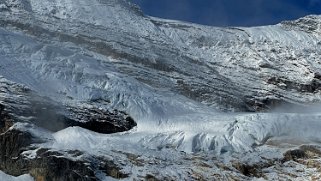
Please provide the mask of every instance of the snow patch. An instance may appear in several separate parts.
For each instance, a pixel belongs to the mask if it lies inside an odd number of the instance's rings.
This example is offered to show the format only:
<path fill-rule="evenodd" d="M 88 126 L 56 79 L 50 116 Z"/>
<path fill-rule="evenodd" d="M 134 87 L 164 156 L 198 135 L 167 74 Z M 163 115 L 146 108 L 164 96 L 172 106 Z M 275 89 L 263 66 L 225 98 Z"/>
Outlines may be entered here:
<path fill-rule="evenodd" d="M 34 180 L 29 174 L 18 176 L 20 177 L 16 177 L 9 175 L 5 174 L 4 172 L 0 171 L 0 179 L 4 181 L 34 181 Z"/>

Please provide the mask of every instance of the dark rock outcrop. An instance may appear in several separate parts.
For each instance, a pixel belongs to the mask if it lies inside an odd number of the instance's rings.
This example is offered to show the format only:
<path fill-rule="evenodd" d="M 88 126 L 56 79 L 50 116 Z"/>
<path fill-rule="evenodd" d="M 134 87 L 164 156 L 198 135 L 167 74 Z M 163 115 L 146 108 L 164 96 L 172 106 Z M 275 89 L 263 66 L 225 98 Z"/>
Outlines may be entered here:
<path fill-rule="evenodd" d="M 4 132 L 1 132 L 0 137 L 0 169 L 11 175 L 18 176 L 24 174 L 29 174 L 34 177 L 38 181 L 58 181 L 62 180 L 75 181 L 93 181 L 97 180 L 96 172 L 99 170 L 108 175 L 115 178 L 125 178 L 129 176 L 123 173 L 122 173 L 118 167 L 111 161 L 105 159 L 92 157 L 88 156 L 81 160 L 68 158 L 63 153 L 52 151 L 45 149 L 38 149 L 36 153 L 37 157 L 30 159 L 24 157 L 21 153 L 26 150 L 35 148 L 30 145 L 42 141 L 41 138 L 37 138 L 31 135 L 30 133 L 14 129 L 10 129 Z M 83 153 L 75 151 L 73 152 L 78 156 Z"/>
<path fill-rule="evenodd" d="M 262 169 L 265 168 L 269 167 L 273 164 L 269 163 L 265 163 L 255 164 L 251 165 L 238 162 L 234 162 L 233 164 L 232 162 L 232 166 L 237 170 L 244 175 L 248 177 L 255 177 L 259 178 L 263 176 L 263 174 Z"/>
<path fill-rule="evenodd" d="M 301 159 L 308 159 L 319 158 L 321 155 L 321 149 L 319 146 L 313 145 L 303 145 L 296 149 L 290 150 L 284 153 L 284 157 L 282 161 L 282 162 L 291 161 L 289 160 L 297 161 Z"/>
<path fill-rule="evenodd" d="M 315 93 L 319 91 L 320 91 L 321 84 L 320 80 L 317 79 L 318 75 L 316 74 L 314 79 L 308 84 L 301 84 L 293 82 L 290 81 L 285 79 L 273 77 L 267 80 L 269 81 L 266 81 L 270 84 L 276 85 L 282 88 L 282 89 L 289 90 L 293 89 L 298 91 L 311 93 Z"/>
<path fill-rule="evenodd" d="M 310 15 L 311 16 L 307 16 L 294 21 L 285 21 L 281 23 L 283 27 L 289 30 L 293 30 L 291 29 L 298 30 L 308 32 L 318 32 L 320 31 L 319 27 L 320 21 L 316 16 Z"/>
<path fill-rule="evenodd" d="M 114 110 L 111 112 L 104 110 L 96 108 L 90 108 L 92 109 L 84 108 L 73 108 L 69 107 L 68 109 L 70 112 L 70 118 L 63 123 L 67 126 L 77 126 L 94 131 L 100 133 L 114 133 L 118 132 L 127 131 L 131 129 L 137 125 L 135 121 L 129 116 L 125 113 L 121 111 Z"/>
<path fill-rule="evenodd" d="M 97 172 L 103 173 L 111 177 L 118 178 L 125 178 L 129 176 L 121 171 L 121 170 L 114 162 L 104 158 L 99 158 L 89 155 L 83 156 L 82 152 L 72 150 L 67 153 L 63 151 L 59 152 L 37 147 L 36 144 L 48 141 L 40 136 L 35 135 L 27 129 L 41 127 L 53 131 L 58 131 L 70 126 L 78 126 L 100 133 L 112 133 L 130 130 L 136 125 L 135 121 L 125 113 L 120 111 L 115 110 L 111 111 L 98 108 L 92 105 L 88 106 L 83 105 L 78 107 L 65 105 L 61 105 L 54 101 L 48 98 L 39 96 L 29 89 L 20 85 L 9 82 L 0 82 L 0 170 L 14 176 L 29 174 L 34 177 L 37 181 L 59 181 L 63 180 L 74 181 L 91 181 L 98 180 L 97 176 Z M 35 151 L 35 156 L 27 158 L 22 152 L 27 151 Z"/>
<path fill-rule="evenodd" d="M 2 116 L 2 119 L 9 119 L 13 122 L 26 122 L 35 124 L 40 127 L 53 131 L 58 131 L 71 126 L 77 126 L 97 132 L 107 134 L 126 131 L 130 130 L 138 124 L 128 115 L 121 111 L 103 109 L 91 104 L 82 104 L 78 106 L 63 105 L 48 98 L 36 95 L 36 93 L 27 88 L 17 84 L 12 84 L 8 82 L 1 82 L 0 95 L 0 114 L 6 114 Z M 8 124 L 8 121 L 4 122 Z"/>

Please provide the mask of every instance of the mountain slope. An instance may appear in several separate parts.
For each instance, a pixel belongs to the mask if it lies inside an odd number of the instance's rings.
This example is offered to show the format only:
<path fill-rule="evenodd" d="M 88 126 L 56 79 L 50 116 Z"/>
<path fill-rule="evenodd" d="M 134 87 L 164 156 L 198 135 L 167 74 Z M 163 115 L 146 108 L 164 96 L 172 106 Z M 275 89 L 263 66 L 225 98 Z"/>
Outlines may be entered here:
<path fill-rule="evenodd" d="M 302 167 L 301 163 L 284 156 L 292 149 L 310 151 L 299 146 L 303 144 L 319 144 L 320 115 L 318 106 L 313 104 L 320 102 L 321 62 L 321 16 L 308 16 L 295 21 L 284 22 L 277 25 L 247 28 L 217 28 L 145 16 L 138 7 L 124 0 L 96 0 L 92 1 L 48 0 L 0 0 L 0 71 L 2 91 L 0 99 L 6 110 L 13 103 L 20 102 L 24 96 L 19 90 L 24 87 L 38 97 L 47 97 L 54 104 L 62 107 L 80 109 L 70 116 L 68 111 L 61 114 L 79 119 L 84 119 L 80 113 L 101 111 L 110 113 L 115 110 L 119 111 L 121 116 L 128 114 L 137 122 L 137 128 L 126 132 L 108 135 L 100 134 L 78 127 L 71 127 L 53 132 L 34 126 L 32 121 L 26 121 L 26 116 L 18 111 L 14 115 L 16 123 L 9 130 L 2 133 L 4 141 L 15 130 L 27 133 L 38 139 L 49 138 L 45 141 L 34 143 L 21 153 L 21 157 L 30 159 L 29 165 L 36 163 L 35 156 L 45 150 L 49 150 L 48 157 L 59 153 L 59 158 L 65 157 L 71 160 L 81 160 L 81 165 L 75 169 L 85 170 L 103 180 L 104 174 L 115 178 L 119 175 L 132 179 L 154 177 L 161 180 L 179 179 L 212 179 L 237 177 L 246 180 L 252 177 L 262 177 L 273 180 L 275 170 L 280 175 L 284 175 L 289 162 Z M 294 106 L 290 113 L 275 112 L 271 113 L 234 113 L 228 111 L 266 111 L 276 109 L 282 109 L 284 104 Z M 102 157 L 118 171 L 101 171 L 101 165 L 93 164 Z M 298 177 L 314 176 L 318 173 L 305 168 L 305 173 L 290 171 Z M 92 160 L 93 173 L 80 166 L 88 164 L 88 160 Z M 260 165 L 255 172 L 247 175 L 245 170 Z M 82 156 L 70 154 L 74 150 L 80 151 Z M 278 168 L 274 162 L 278 162 L 284 170 Z M 158 171 L 160 167 L 168 167 L 162 172 Z M 35 105 L 29 104 L 31 108 L 25 110 L 34 110 Z M 176 164 L 183 159 L 188 163 Z M 38 114 L 31 114 L 37 118 Z"/>
<path fill-rule="evenodd" d="M 300 26 L 318 25 L 318 16 L 307 17 L 298 24 L 294 23 L 290 28 L 284 24 L 269 27 L 247 28 L 215 28 L 170 21 L 166 21 L 143 16 L 136 7 L 125 1 L 103 1 L 91 2 L 81 1 L 75 5 L 67 1 L 26 1 L 23 8 L 14 6 L 7 2 L 8 10 L 3 10 L 3 20 L 6 25 L 12 24 L 13 28 L 20 28 L 29 34 L 41 37 L 41 41 L 48 39 L 52 41 L 66 41 L 117 60 L 112 62 L 119 72 L 133 77 L 142 82 L 154 87 L 177 92 L 194 100 L 202 102 L 220 109 L 256 110 L 265 109 L 268 105 L 280 102 L 301 103 L 307 103 L 320 100 L 317 88 L 319 84 L 320 64 L 316 62 L 320 49 L 319 40 L 320 30 L 316 27 L 310 30 L 300 28 Z M 92 10 L 97 8 L 97 4 L 101 4 L 97 10 Z"/>

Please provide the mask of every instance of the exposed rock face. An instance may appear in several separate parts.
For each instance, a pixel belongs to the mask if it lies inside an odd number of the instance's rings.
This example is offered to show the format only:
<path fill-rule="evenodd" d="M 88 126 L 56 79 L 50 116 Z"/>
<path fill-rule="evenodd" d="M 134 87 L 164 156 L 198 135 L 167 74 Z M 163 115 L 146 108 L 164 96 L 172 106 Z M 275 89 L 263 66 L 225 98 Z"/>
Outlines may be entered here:
<path fill-rule="evenodd" d="M 304 179 L 309 178 L 309 180 L 320 180 L 321 160 L 320 162 L 321 151 L 320 146 L 316 145 L 303 145 L 294 149 L 290 149 L 284 153 L 282 158 L 278 159 L 264 159 L 264 161 L 258 163 L 254 163 L 250 164 L 237 161 L 232 162 L 232 166 L 238 171 L 246 176 L 258 178 L 263 178 L 267 180 L 280 179 L 278 178 L 291 179 L 298 178 L 304 171 L 313 170 L 317 170 L 312 174 L 306 175 Z"/>
<path fill-rule="evenodd" d="M 129 116 L 125 113 L 120 111 L 115 110 L 112 112 L 107 112 L 107 111 L 92 107 L 90 108 L 84 108 L 68 107 L 68 109 L 71 113 L 70 115 L 70 119 L 64 122 L 65 126 L 77 126 L 91 130 L 100 133 L 108 133 L 106 134 L 121 132 L 130 130 L 137 125 L 135 121 Z"/>
<path fill-rule="evenodd" d="M 3 80 L 0 83 L 1 86 L 0 91 L 0 113 L 4 115 L 2 117 L 3 122 L 0 124 L 7 124 L 9 119 L 13 122 L 28 122 L 53 131 L 58 131 L 71 126 L 78 126 L 100 133 L 113 133 L 127 131 L 136 126 L 135 121 L 130 116 L 123 112 L 115 110 L 109 111 L 85 104 L 81 105 L 78 107 L 66 105 L 62 105 L 48 98 L 39 96 L 34 92 L 24 86 Z M 6 125 L 5 128 L 9 128 Z"/>
<path fill-rule="evenodd" d="M 34 126 L 33 124 L 52 131 L 57 131 L 72 126 L 78 126 L 100 133 L 113 133 L 125 131 L 132 129 L 136 124 L 134 120 L 125 113 L 115 110 L 112 112 L 96 108 L 92 106 L 79 108 L 68 106 L 58 106 L 59 104 L 48 98 L 38 96 L 31 90 L 23 86 L 1 79 L 0 94 L 0 169 L 11 175 L 18 176 L 24 174 L 29 174 L 34 177 L 37 181 L 59 181 L 63 180 L 74 181 L 92 181 L 97 180 L 96 172 L 99 171 L 115 178 L 123 178 L 128 176 L 122 173 L 118 167 L 113 162 L 106 159 L 90 156 L 79 159 L 72 159 L 67 157 L 62 153 L 41 148 L 39 149 L 31 145 L 48 141 L 41 137 L 37 137 L 26 130 L 19 130 L 14 127 L 15 124 L 24 123 L 26 127 Z M 23 151 L 31 149 L 37 149 L 35 158 L 26 158 L 22 155 Z M 71 157 L 80 157 L 83 153 L 75 151 L 70 151 Z"/>
<path fill-rule="evenodd" d="M 61 153 L 44 149 L 38 149 L 36 152 L 36 157 L 32 159 L 24 157 L 21 153 L 29 149 L 34 149 L 31 144 L 43 142 L 42 138 L 36 137 L 27 132 L 21 131 L 13 128 L 0 133 L 0 169 L 12 175 L 17 176 L 24 174 L 29 174 L 34 177 L 36 181 L 59 181 L 63 180 L 74 181 L 92 181 L 97 180 L 96 172 L 99 170 L 109 176 L 116 178 L 124 178 L 128 176 L 122 173 L 118 167 L 111 161 L 104 159 L 92 157 L 85 157 L 81 159 L 74 159 L 68 158 Z M 75 151 L 70 151 L 70 155 L 77 157 L 81 156 L 83 153 Z"/>
<path fill-rule="evenodd" d="M 298 19 L 300 20 L 290 21 L 285 21 L 281 23 L 284 27 L 290 30 L 298 30 L 313 33 L 321 33 L 321 28 L 320 26 L 321 22 L 320 18 L 319 18 L 315 16 L 310 15 L 303 18 Z"/>
<path fill-rule="evenodd" d="M 284 158 L 282 161 L 284 162 L 292 160 L 299 162 L 297 161 L 301 160 L 312 159 L 319 158 L 321 155 L 321 151 L 320 146 L 314 145 L 303 145 L 299 147 L 299 148 L 287 151 L 288 152 L 284 153 Z"/>

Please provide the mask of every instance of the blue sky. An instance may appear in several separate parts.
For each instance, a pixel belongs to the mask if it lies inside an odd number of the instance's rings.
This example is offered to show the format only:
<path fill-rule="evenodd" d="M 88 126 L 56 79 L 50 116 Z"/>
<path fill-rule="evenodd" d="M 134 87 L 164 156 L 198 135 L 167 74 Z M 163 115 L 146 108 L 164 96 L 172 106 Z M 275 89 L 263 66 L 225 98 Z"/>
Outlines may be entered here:
<path fill-rule="evenodd" d="M 321 14 L 321 0 L 131 0 L 141 7 L 145 14 L 158 17 L 187 21 L 201 24 L 219 26 L 252 26 L 259 25 L 276 24 L 283 20 L 288 20 L 295 19 L 310 14 Z"/>

